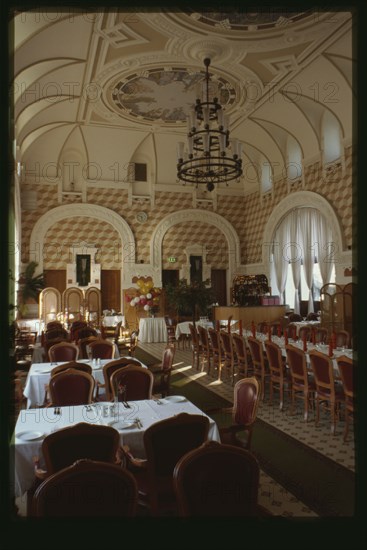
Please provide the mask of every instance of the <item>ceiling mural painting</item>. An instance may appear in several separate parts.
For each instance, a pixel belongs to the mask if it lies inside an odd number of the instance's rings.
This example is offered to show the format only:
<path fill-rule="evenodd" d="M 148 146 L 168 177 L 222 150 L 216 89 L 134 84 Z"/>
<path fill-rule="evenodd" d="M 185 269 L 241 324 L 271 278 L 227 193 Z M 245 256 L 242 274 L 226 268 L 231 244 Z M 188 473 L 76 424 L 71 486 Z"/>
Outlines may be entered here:
<path fill-rule="evenodd" d="M 194 106 L 204 80 L 204 72 L 190 72 L 184 69 L 153 69 L 145 71 L 142 75 L 135 74 L 121 80 L 116 84 L 112 93 L 112 101 L 122 115 L 129 115 L 149 121 L 162 121 L 166 123 L 186 123 L 188 112 Z M 235 102 L 235 89 L 223 77 L 218 77 L 212 80 L 212 94 L 218 97 L 221 104 L 228 107 Z"/>

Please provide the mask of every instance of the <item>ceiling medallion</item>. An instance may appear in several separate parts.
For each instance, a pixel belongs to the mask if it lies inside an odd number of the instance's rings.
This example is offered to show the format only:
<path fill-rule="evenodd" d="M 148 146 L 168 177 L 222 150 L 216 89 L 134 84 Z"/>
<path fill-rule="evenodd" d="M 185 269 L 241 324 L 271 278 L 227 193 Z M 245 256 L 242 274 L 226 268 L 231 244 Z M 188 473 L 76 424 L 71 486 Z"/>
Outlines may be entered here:
<path fill-rule="evenodd" d="M 188 114 L 197 96 L 197 90 L 205 80 L 205 73 L 201 71 L 196 71 L 179 68 L 155 68 L 157 69 L 146 70 L 142 73 L 135 73 L 117 82 L 113 89 L 111 98 L 114 108 L 123 116 L 133 117 L 136 121 L 153 122 L 161 122 L 174 125 L 186 123 Z M 231 106 L 235 102 L 236 94 L 234 87 L 221 76 L 214 77 L 211 85 L 216 87 L 216 93 L 221 103 L 227 107 Z"/>

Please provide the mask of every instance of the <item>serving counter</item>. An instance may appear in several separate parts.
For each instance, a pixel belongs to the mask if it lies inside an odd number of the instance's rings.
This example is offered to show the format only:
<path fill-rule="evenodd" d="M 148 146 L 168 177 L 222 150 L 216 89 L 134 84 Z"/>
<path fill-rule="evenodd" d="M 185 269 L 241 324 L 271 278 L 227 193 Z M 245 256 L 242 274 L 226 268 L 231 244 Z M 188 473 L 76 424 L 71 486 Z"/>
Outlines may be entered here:
<path fill-rule="evenodd" d="M 241 319 L 244 325 L 250 324 L 253 322 L 256 324 L 263 322 L 270 322 L 277 321 L 284 317 L 286 312 L 286 305 L 270 305 L 268 306 L 249 306 L 245 307 L 235 306 L 221 306 L 213 308 L 214 321 L 222 321 L 226 320 L 231 316 L 234 321 Z"/>

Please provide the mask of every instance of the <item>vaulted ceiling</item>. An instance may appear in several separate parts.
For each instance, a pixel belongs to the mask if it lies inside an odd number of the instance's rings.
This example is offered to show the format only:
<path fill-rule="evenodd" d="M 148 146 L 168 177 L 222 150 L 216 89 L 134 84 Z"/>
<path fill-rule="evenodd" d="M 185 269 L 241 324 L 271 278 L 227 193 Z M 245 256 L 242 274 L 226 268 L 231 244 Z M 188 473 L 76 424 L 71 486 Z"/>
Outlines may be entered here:
<path fill-rule="evenodd" d="M 326 111 L 334 114 L 340 125 L 343 144 L 351 143 L 353 90 L 352 17 L 350 12 L 238 13 L 207 13 L 161 10 L 126 12 L 108 9 L 96 12 L 72 10 L 63 12 L 42 12 L 38 10 L 17 13 L 14 22 L 14 119 L 17 159 L 30 169 L 36 165 L 47 168 L 47 176 L 57 175 L 61 161 L 77 151 L 88 165 L 85 177 L 90 180 L 96 179 L 114 186 L 126 181 L 128 163 L 134 161 L 148 163 L 152 183 L 160 189 L 182 190 L 176 175 L 176 149 L 178 141 L 185 141 L 187 111 L 195 101 L 196 92 L 204 73 L 203 58 L 211 57 L 210 75 L 230 120 L 231 137 L 237 137 L 243 144 L 244 164 L 268 162 L 272 165 L 275 179 L 285 172 L 287 139 L 292 138 L 299 144 L 305 163 L 318 158 L 322 149 L 321 120 Z M 245 169 L 243 179 L 230 187 L 241 193 L 252 192 L 257 184 Z"/>

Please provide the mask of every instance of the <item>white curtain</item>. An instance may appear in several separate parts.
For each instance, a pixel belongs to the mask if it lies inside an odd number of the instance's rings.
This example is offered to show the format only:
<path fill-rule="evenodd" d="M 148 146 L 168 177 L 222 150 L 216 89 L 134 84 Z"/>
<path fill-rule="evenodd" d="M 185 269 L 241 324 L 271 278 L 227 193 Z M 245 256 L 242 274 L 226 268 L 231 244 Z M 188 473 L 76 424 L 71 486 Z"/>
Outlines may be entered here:
<path fill-rule="evenodd" d="M 302 249 L 299 240 L 299 210 L 293 210 L 289 217 L 290 219 L 290 235 L 292 246 L 291 248 L 292 252 L 292 256 L 290 259 L 293 279 L 293 283 L 295 288 L 294 303 L 294 312 L 299 314 L 300 312 L 299 290 L 301 271 Z"/>
<path fill-rule="evenodd" d="M 289 228 L 290 229 L 289 223 L 286 218 L 285 223 L 281 223 L 274 235 L 273 248 L 274 267 L 277 287 L 279 291 L 282 303 L 284 303 L 284 293 L 287 277 L 288 266 L 289 262 L 284 253 L 289 242 L 290 236 Z"/>
<path fill-rule="evenodd" d="M 314 308 L 312 293 L 313 273 L 316 258 L 317 259 L 324 284 L 330 281 L 333 264 L 332 257 L 333 247 L 331 230 L 322 214 L 316 209 L 304 207 L 295 209 L 286 216 L 279 224 L 274 234 L 273 247 L 273 252 L 275 279 L 282 301 L 287 278 L 287 272 L 289 261 L 291 265 L 295 292 L 294 311 L 299 314 L 300 310 L 299 296 L 298 292 L 300 284 L 302 263 L 304 271 L 305 279 L 309 291 L 308 312 L 312 312 Z"/>
<path fill-rule="evenodd" d="M 325 218 L 317 211 L 318 217 L 318 231 L 317 240 L 318 244 L 317 249 L 317 256 L 321 277 L 324 285 L 330 282 L 333 265 L 333 259 L 332 261 L 333 251 L 333 246 L 331 229 L 327 224 Z"/>
<path fill-rule="evenodd" d="M 313 272 L 316 254 L 317 240 L 317 225 L 316 212 L 314 209 L 304 208 L 301 212 L 299 219 L 300 239 L 303 250 L 303 265 L 306 284 L 309 290 L 308 313 L 314 310 L 312 292 L 311 290 L 313 278 Z"/>

